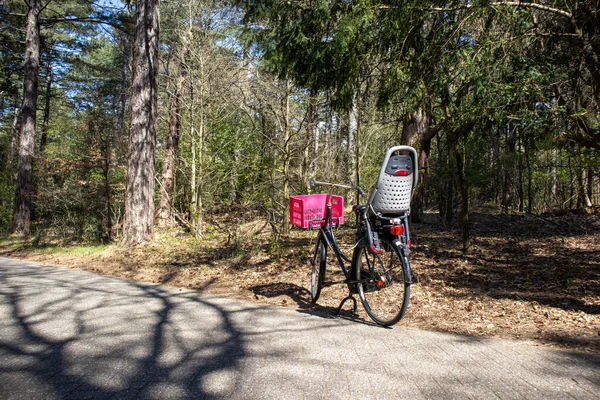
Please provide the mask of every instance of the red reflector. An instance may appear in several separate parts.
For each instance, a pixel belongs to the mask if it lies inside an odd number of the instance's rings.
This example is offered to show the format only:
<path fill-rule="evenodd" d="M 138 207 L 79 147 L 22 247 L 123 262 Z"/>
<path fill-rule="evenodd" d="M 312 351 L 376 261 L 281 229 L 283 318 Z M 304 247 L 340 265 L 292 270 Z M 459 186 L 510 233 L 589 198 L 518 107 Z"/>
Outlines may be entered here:
<path fill-rule="evenodd" d="M 403 234 L 404 232 L 404 226 L 400 225 L 396 225 L 398 226 L 392 226 L 390 229 L 390 233 L 395 236 L 398 236 Z"/>
<path fill-rule="evenodd" d="M 411 240 L 408 240 L 407 246 L 410 250 L 411 244 Z"/>
<path fill-rule="evenodd" d="M 398 170 L 394 172 L 394 175 L 397 176 L 408 176 L 409 174 L 410 173 L 406 170 Z"/>
<path fill-rule="evenodd" d="M 378 288 L 382 288 L 384 285 L 384 281 L 380 279 L 381 280 L 378 280 L 377 284 Z"/>

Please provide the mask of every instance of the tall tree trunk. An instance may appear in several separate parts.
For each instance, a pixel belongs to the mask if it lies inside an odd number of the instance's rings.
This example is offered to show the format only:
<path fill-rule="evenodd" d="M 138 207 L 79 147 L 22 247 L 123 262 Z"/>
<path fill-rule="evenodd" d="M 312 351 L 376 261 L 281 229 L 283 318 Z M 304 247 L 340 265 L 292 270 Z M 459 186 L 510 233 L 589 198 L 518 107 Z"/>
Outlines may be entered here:
<path fill-rule="evenodd" d="M 424 112 L 422 108 L 419 108 L 418 110 L 411 113 L 407 114 L 403 117 L 403 124 L 401 136 L 401 140 L 400 144 L 409 146 L 416 147 L 420 137 L 421 133 L 429 128 L 428 121 Z"/>
<path fill-rule="evenodd" d="M 530 156 L 531 149 L 525 146 L 525 152 L 527 172 L 527 185 L 528 197 L 527 212 L 531 214 L 533 210 L 534 197 L 533 188 L 533 174 L 531 162 L 531 154 Z"/>
<path fill-rule="evenodd" d="M 306 120 L 307 126 L 304 143 L 302 164 L 301 167 L 301 178 L 306 188 L 307 192 L 310 190 L 309 182 L 309 178 L 313 177 L 315 164 L 318 151 L 318 128 L 317 97 L 316 92 L 311 92 L 308 103 Z"/>
<path fill-rule="evenodd" d="M 300 175 L 301 181 L 304 185 L 307 190 L 310 190 L 309 180 L 312 176 L 312 172 L 311 168 L 312 162 L 312 155 L 310 151 L 312 142 L 312 127 L 310 121 L 311 118 L 310 111 L 307 111 L 308 114 L 307 119 L 308 124 L 303 142 L 302 153 L 302 157 L 300 169 Z"/>
<path fill-rule="evenodd" d="M 127 177 L 127 185 L 125 209 L 125 218 L 123 230 L 123 242 L 128 245 L 142 244 L 152 239 L 154 223 L 155 150 L 158 83 L 158 51 L 159 29 L 159 0 L 136 0 L 136 27 L 133 64 L 133 71 L 131 105 L 132 109 L 129 144 L 129 153 Z"/>
<path fill-rule="evenodd" d="M 590 201 L 593 205 L 593 189 L 594 175 L 592 166 L 587 168 L 586 179 L 586 189 L 587 195 L 590 200 Z"/>
<path fill-rule="evenodd" d="M 503 185 L 503 175 L 502 173 L 503 169 L 501 145 L 501 139 L 499 134 L 498 140 L 496 140 L 492 148 L 493 150 L 493 161 L 494 181 L 494 191 L 493 198 L 496 204 L 500 204 Z"/>
<path fill-rule="evenodd" d="M 123 148 L 124 142 L 124 128 L 127 105 L 127 94 L 129 86 L 128 75 L 131 64 L 131 48 L 129 35 L 121 32 L 119 42 L 123 58 L 120 67 L 119 95 L 115 107 L 118 110 L 115 118 L 112 132 L 108 136 L 106 153 L 104 183 L 104 193 L 106 204 L 107 221 L 106 225 L 108 242 L 112 240 L 114 235 L 113 229 L 115 225 L 119 226 L 120 212 L 120 207 L 113 207 L 112 199 L 113 200 L 111 184 L 110 171 L 114 159 L 119 164 L 119 156 Z M 118 211 L 118 215 L 113 215 L 114 211 Z"/>
<path fill-rule="evenodd" d="M 431 118 L 425 111 L 424 107 L 420 107 L 418 110 L 405 116 L 402 131 L 401 144 L 417 147 L 419 156 L 418 163 L 419 174 L 417 190 L 412 200 L 411 215 L 412 222 L 420 222 L 424 213 L 426 191 L 426 179 L 428 171 L 428 163 L 431 150 L 431 142 L 437 133 L 437 129 L 431 129 L 430 124 Z"/>
<path fill-rule="evenodd" d="M 191 167 L 190 190 L 189 210 L 190 212 L 190 221 L 194 221 L 196 217 L 197 210 L 196 209 L 197 189 L 197 146 L 196 131 L 194 119 L 193 105 L 190 117 L 190 121 L 191 125 L 190 127 L 191 143 Z M 193 101 L 193 90 L 191 95 L 192 103 Z"/>
<path fill-rule="evenodd" d="M 183 59 L 179 59 L 175 92 L 172 100 L 169 121 L 169 127 L 162 169 L 161 180 L 161 186 L 159 192 L 158 208 L 156 215 L 157 224 L 162 225 L 167 225 L 171 220 L 171 199 L 173 191 L 176 159 L 177 159 L 182 119 L 182 98 L 185 79 L 185 68 Z"/>
<path fill-rule="evenodd" d="M 48 130 L 50 114 L 51 93 L 52 85 L 52 62 L 51 49 L 48 49 L 48 62 L 46 68 L 46 84 L 45 101 L 43 117 L 41 132 L 40 149 L 39 149 L 42 154 L 47 144 L 48 136 Z"/>
<path fill-rule="evenodd" d="M 591 207 L 592 205 L 591 201 L 588 195 L 586 188 L 586 180 L 585 175 L 586 169 L 582 166 L 577 166 L 576 179 L 577 177 L 577 208 L 586 207 Z M 579 163 L 583 163 L 583 158 L 580 153 L 579 159 Z"/>
<path fill-rule="evenodd" d="M 471 245 L 469 215 L 469 191 L 468 180 L 466 179 L 464 167 L 463 154 L 461 154 L 459 143 L 454 144 L 454 151 L 456 170 L 461 200 L 461 210 L 460 214 L 462 237 L 462 250 L 465 254 L 468 252 Z"/>
<path fill-rule="evenodd" d="M 503 180 L 502 204 L 504 213 L 508 214 L 512 206 L 514 198 L 514 186 L 512 177 L 513 173 L 513 164 L 517 156 L 515 148 L 516 144 L 516 128 L 511 125 L 509 128 L 509 132 L 506 133 L 506 158 L 503 164 L 503 171 L 504 175 Z"/>
<path fill-rule="evenodd" d="M 110 242 L 112 238 L 112 230 L 113 224 L 111 212 L 112 200 L 111 192 L 110 173 L 111 163 L 112 159 L 111 154 L 111 144 L 110 135 L 103 144 L 104 159 L 103 162 L 103 198 L 104 196 L 103 212 L 104 216 L 102 220 L 105 221 L 101 235 L 102 239 L 106 242 Z"/>
<path fill-rule="evenodd" d="M 321 146 L 319 133 L 319 129 L 318 118 L 316 118 L 315 122 L 312 128 L 314 148 L 313 153 L 313 158 L 311 166 L 311 175 L 314 175 L 316 169 L 318 171 L 319 160 L 321 157 Z M 315 116 L 319 113 L 315 110 Z"/>
<path fill-rule="evenodd" d="M 206 112 L 205 99 L 207 82 L 205 72 L 205 58 L 201 55 L 198 59 L 199 69 L 199 75 L 198 80 L 192 84 L 198 87 L 198 98 L 195 103 L 193 99 L 194 92 L 192 89 L 192 105 L 195 111 L 195 104 L 199 105 L 197 118 L 198 122 L 197 131 L 193 125 L 192 137 L 194 178 L 192 185 L 192 202 L 191 206 L 192 214 L 192 224 L 195 236 L 200 237 L 203 230 L 202 203 L 203 170 L 204 152 L 203 154 L 206 131 Z M 195 117 L 192 114 L 191 119 Z"/>
<path fill-rule="evenodd" d="M 524 186 L 523 167 L 524 169 L 523 162 L 523 154 L 522 147 L 523 146 L 519 145 L 518 152 L 517 157 L 518 155 L 518 185 L 517 190 L 519 198 L 518 208 L 520 213 L 524 213 Z"/>
<path fill-rule="evenodd" d="M 569 190 L 568 199 L 564 200 L 563 204 L 569 203 L 568 209 L 573 209 L 574 207 L 575 201 L 575 187 L 574 182 L 572 179 L 569 185 Z M 575 174 L 572 163 L 572 157 L 570 152 L 568 152 L 568 166 L 569 176 L 573 177 Z M 562 191 L 566 192 L 566 189 Z"/>
<path fill-rule="evenodd" d="M 562 204 L 558 204 L 558 181 L 557 172 L 558 154 L 558 150 L 554 149 L 551 151 L 551 155 L 550 160 L 551 166 L 550 197 L 550 204 L 554 203 L 556 205 L 560 205 L 560 208 L 562 208 Z"/>
<path fill-rule="evenodd" d="M 418 164 L 419 171 L 417 191 L 416 191 L 413 202 L 415 213 L 411 213 L 413 222 L 421 222 L 427 200 L 426 196 L 427 180 L 429 169 L 429 159 L 431 151 L 431 143 L 438 131 L 433 129 L 429 129 L 421 135 Z"/>
<path fill-rule="evenodd" d="M 24 77 L 24 84 L 23 101 L 20 114 L 20 136 L 18 167 L 15 192 L 15 197 L 13 213 L 12 230 L 14 234 L 29 235 L 30 231 L 33 183 L 32 185 L 33 175 L 32 170 L 35 145 L 38 80 L 40 45 L 40 27 L 39 20 L 42 7 L 41 0 L 30 0 L 27 18 Z"/>
<path fill-rule="evenodd" d="M 17 105 L 17 101 L 15 100 L 14 108 L 13 120 L 11 132 L 11 141 L 9 146 L 8 153 L 6 161 L 6 167 L 11 170 L 14 166 L 15 151 L 16 153 L 19 142 L 20 136 L 20 121 L 19 123 L 20 115 L 20 109 Z"/>
<path fill-rule="evenodd" d="M 205 118 L 206 111 L 204 107 L 205 86 L 204 74 L 202 74 L 202 82 L 200 86 L 200 92 L 199 105 L 200 103 L 199 118 L 198 135 L 196 143 L 197 147 L 196 153 L 197 171 L 197 178 L 196 187 L 194 190 L 194 207 L 195 213 L 194 218 L 195 236 L 201 236 L 203 229 L 202 209 L 203 205 L 202 200 L 203 174 L 204 150 L 204 142 L 206 135 L 206 123 Z"/>
<path fill-rule="evenodd" d="M 443 165 L 446 165 L 444 176 L 446 181 L 442 185 L 442 189 L 440 192 L 440 215 L 448 229 L 452 226 L 454 214 L 455 181 L 455 177 L 453 172 L 456 167 L 455 166 L 454 156 L 452 152 L 452 145 L 450 135 L 448 137 L 445 149 L 438 152 L 441 157 L 444 154 L 445 161 Z"/>
<path fill-rule="evenodd" d="M 121 79 L 119 91 L 118 108 L 118 112 L 115 124 L 113 139 L 115 143 L 112 143 L 114 146 L 119 138 L 123 135 L 123 129 L 127 104 L 127 95 L 128 83 L 127 78 L 130 65 L 131 48 L 130 43 L 129 35 L 123 33 L 120 36 L 120 42 L 121 50 L 123 53 L 123 60 L 121 66 Z"/>
<path fill-rule="evenodd" d="M 196 191 L 197 187 L 197 156 L 196 133 L 196 124 L 195 107 L 196 103 L 194 86 L 193 82 L 188 82 L 190 83 L 190 97 L 189 101 L 190 109 L 190 117 L 189 121 L 190 127 L 190 138 L 191 142 L 190 147 L 191 153 L 190 174 L 191 172 L 190 181 L 190 189 L 189 191 L 190 195 L 188 203 L 189 203 L 189 218 L 193 224 L 196 212 L 196 204 L 195 200 L 197 197 Z M 193 81 L 193 74 L 192 76 L 192 81 Z"/>
<path fill-rule="evenodd" d="M 359 106 L 360 96 L 358 88 L 357 92 L 353 95 L 352 106 L 348 113 L 347 147 L 347 170 L 350 175 L 350 181 L 352 185 L 358 185 L 358 181 L 359 177 L 358 170 L 357 143 L 359 130 L 359 116 L 360 104 Z M 350 201 L 358 204 L 358 193 L 356 193 L 357 198 Z"/>
<path fill-rule="evenodd" d="M 205 107 L 204 103 L 205 89 L 205 80 L 203 59 L 200 59 L 200 76 L 196 82 L 192 76 L 190 84 L 190 118 L 191 150 L 192 154 L 191 165 L 190 202 L 189 206 L 191 226 L 194 235 L 198 237 L 202 236 L 203 224 L 202 215 L 201 211 L 202 207 L 202 188 L 203 178 L 202 174 L 204 141 L 205 135 Z M 196 98 L 196 94 L 195 87 L 198 87 L 198 98 Z M 199 110 L 196 116 L 196 105 L 199 104 Z"/>
<path fill-rule="evenodd" d="M 290 98 L 291 92 L 289 79 L 286 79 L 285 86 L 284 113 L 285 112 L 283 124 L 283 192 L 283 200 L 285 205 L 290 194 L 289 186 L 290 182 L 290 161 L 291 157 L 290 152 L 290 142 L 291 138 L 290 121 Z M 285 207 L 283 207 L 282 214 L 284 215 L 283 220 L 283 233 L 287 233 L 289 231 L 290 227 L 289 219 L 285 217 Z"/>
<path fill-rule="evenodd" d="M 331 145 L 334 141 L 335 134 L 334 121 L 335 116 L 333 110 L 329 106 L 327 110 L 326 121 L 325 134 L 323 142 L 320 170 L 326 180 L 331 178 L 334 171 L 334 164 L 333 166 L 334 157 L 332 153 L 332 148 L 336 147 Z"/>

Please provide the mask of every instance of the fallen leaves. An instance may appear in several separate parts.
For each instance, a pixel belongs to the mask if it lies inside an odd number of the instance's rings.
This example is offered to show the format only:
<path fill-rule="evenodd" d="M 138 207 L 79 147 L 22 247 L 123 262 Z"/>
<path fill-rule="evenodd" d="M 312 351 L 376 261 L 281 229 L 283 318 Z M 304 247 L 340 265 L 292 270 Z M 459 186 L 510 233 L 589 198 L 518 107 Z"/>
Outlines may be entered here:
<path fill-rule="evenodd" d="M 544 220 L 536 219 L 535 229 L 531 229 L 532 218 L 517 216 L 488 216 L 475 213 L 472 218 L 475 241 L 472 252 L 465 256 L 459 251 L 460 243 L 458 234 L 445 230 L 434 222 L 413 226 L 413 245 L 411 257 L 414 279 L 411 294 L 411 305 L 402 325 L 464 334 L 534 340 L 579 350 L 600 351 L 600 216 L 568 216 L 568 229 L 557 234 L 553 224 L 543 226 Z M 95 272 L 192 289 L 287 307 L 310 307 L 309 294 L 310 271 L 308 257 L 314 246 L 315 232 L 294 231 L 281 239 L 276 251 L 269 251 L 271 244 L 268 229 L 259 234 L 253 233 L 235 246 L 227 245 L 227 238 L 215 231 L 200 241 L 178 236 L 176 241 L 168 235 L 159 236 L 155 243 L 144 249 L 127 249 L 111 246 L 97 254 L 50 254 L 31 249 L 15 253 L 5 250 L 3 254 L 60 264 Z M 345 284 L 324 288 L 317 307 L 329 310 L 335 309 L 348 292 Z M 352 254 L 353 231 L 340 229 L 335 233 L 346 254 Z M 336 262 L 330 259 L 326 279 L 336 280 L 343 279 Z M 256 230 L 264 228 L 264 221 L 259 220 L 252 225 Z M 559 217 L 554 223 L 563 224 Z"/>

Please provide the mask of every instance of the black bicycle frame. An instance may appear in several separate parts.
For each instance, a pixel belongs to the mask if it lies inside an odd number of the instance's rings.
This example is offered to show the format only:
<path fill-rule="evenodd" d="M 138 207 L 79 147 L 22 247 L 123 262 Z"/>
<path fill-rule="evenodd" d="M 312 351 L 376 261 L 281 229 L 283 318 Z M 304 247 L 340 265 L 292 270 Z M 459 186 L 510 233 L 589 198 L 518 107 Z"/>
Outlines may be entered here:
<path fill-rule="evenodd" d="M 326 211 L 324 221 L 320 228 L 320 233 L 327 246 L 332 249 L 343 272 L 346 279 L 344 281 L 332 282 L 328 282 L 323 286 L 329 286 L 333 284 L 355 284 L 360 282 L 352 278 L 356 276 L 356 271 L 346 268 L 346 262 L 353 266 L 352 261 L 345 256 L 340 250 L 334 237 L 332 227 L 333 227 L 332 218 L 332 195 L 330 191 L 327 196 L 326 207 Z M 367 251 L 371 252 L 374 250 L 373 243 L 373 231 L 377 231 L 376 227 L 371 225 L 368 215 L 369 210 L 364 208 L 361 215 L 357 214 L 357 225 L 361 220 L 365 225 L 365 231 L 362 237 L 356 239 L 359 241 L 354 245 L 368 247 Z M 391 237 L 393 243 L 400 248 L 401 255 L 406 259 L 406 249 L 409 244 L 409 237 L 408 224 L 406 216 L 402 216 L 402 223 L 405 232 L 402 236 L 406 237 L 406 243 L 400 243 L 400 245 L 396 243 L 398 236 Z M 317 182 L 311 179 L 310 182 L 311 188 L 316 184 L 321 184 L 349 189 L 356 188 L 361 195 L 365 195 L 364 191 L 359 187 L 321 182 Z M 379 216 L 375 216 L 376 220 L 385 221 L 387 218 Z M 319 240 L 317 242 L 315 250 L 318 248 Z M 384 232 L 378 232 L 379 235 Z"/>
<path fill-rule="evenodd" d="M 332 220 L 332 194 L 328 193 L 325 218 L 324 222 L 320 229 L 321 235 L 325 241 L 327 247 L 332 249 L 343 272 L 346 279 L 344 281 L 328 283 L 328 286 L 335 283 L 345 283 L 350 284 L 354 282 L 350 280 L 354 271 L 346 269 L 345 262 L 351 263 L 351 260 L 346 257 L 340 250 L 334 237 L 332 227 L 333 227 Z M 317 247 L 319 244 L 317 240 Z"/>

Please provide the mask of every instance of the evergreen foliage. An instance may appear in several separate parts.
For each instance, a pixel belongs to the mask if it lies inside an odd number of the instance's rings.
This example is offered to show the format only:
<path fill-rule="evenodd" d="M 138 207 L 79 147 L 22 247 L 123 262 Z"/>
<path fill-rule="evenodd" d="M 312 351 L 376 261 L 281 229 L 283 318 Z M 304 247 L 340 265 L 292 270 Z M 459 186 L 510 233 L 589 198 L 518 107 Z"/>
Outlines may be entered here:
<path fill-rule="evenodd" d="M 279 0 L 238 0 L 235 5 L 215 0 L 180 0 L 161 3 L 160 83 L 158 103 L 156 197 L 165 189 L 170 209 L 169 222 L 201 236 L 211 222 L 205 217 L 212 209 L 258 208 L 269 219 L 276 235 L 286 231 L 287 195 L 306 193 L 308 176 L 339 182 L 355 180 L 367 188 L 375 181 L 385 148 L 405 142 L 418 147 L 424 161 L 416 209 L 437 211 L 449 228 L 462 226 L 465 251 L 469 248 L 468 211 L 481 206 L 508 213 L 573 209 L 599 204 L 600 164 L 600 25 L 597 1 L 545 1 L 525 3 L 483 1 L 465 2 L 342 0 L 283 1 Z M 110 241 L 121 235 L 124 209 L 134 8 L 123 2 L 114 7 L 83 0 L 50 1 L 42 13 L 42 45 L 36 152 L 34 164 L 33 232 L 50 232 L 77 239 Z M 24 27 L 26 8 L 21 1 L 4 1 L 0 7 L 0 194 L 0 227 L 10 229 L 15 173 L 15 113 L 22 101 Z M 162 185 L 162 167 L 167 161 L 172 116 L 179 117 L 172 183 Z"/>

